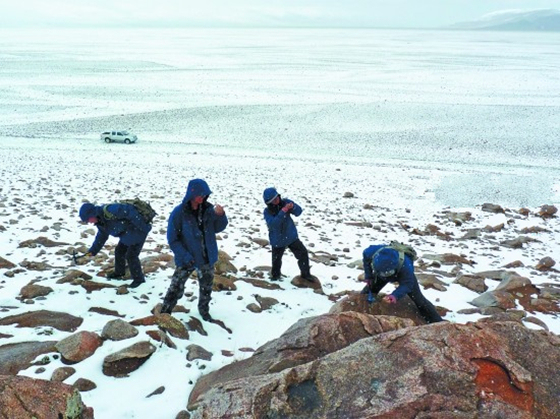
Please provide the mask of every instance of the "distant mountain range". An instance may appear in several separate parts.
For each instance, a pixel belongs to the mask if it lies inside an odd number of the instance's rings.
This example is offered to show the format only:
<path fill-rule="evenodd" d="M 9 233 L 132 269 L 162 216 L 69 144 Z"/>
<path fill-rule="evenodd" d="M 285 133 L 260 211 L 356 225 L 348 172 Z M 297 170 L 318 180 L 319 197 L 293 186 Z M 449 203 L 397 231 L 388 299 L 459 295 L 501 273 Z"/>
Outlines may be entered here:
<path fill-rule="evenodd" d="M 493 30 L 516 31 L 560 31 L 560 10 L 552 9 L 540 9 L 531 11 L 515 10 L 507 10 L 495 12 L 485 15 L 474 21 L 456 23 L 448 27 L 452 29 L 471 30 Z"/>

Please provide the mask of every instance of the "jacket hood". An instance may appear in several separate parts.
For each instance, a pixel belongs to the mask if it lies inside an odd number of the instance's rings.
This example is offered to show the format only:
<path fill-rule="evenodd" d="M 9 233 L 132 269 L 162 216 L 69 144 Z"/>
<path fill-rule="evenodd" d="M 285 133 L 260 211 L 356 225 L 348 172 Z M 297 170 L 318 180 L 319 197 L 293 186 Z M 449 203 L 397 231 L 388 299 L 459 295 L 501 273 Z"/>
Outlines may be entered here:
<path fill-rule="evenodd" d="M 279 195 L 276 189 L 272 187 L 268 187 L 270 188 L 265 189 L 263 193 L 263 199 L 266 204 L 269 204 L 275 197 Z"/>
<path fill-rule="evenodd" d="M 383 248 L 375 254 L 373 259 L 372 264 L 373 271 L 377 273 L 382 276 L 391 276 L 395 274 L 398 268 L 399 262 L 399 253 L 397 250 L 389 248 Z"/>
<path fill-rule="evenodd" d="M 209 187 L 205 180 L 199 179 L 194 179 L 189 182 L 185 196 L 182 203 L 185 203 L 197 196 L 209 196 L 212 192 Z"/>
<path fill-rule="evenodd" d="M 99 207 L 95 206 L 94 204 L 88 203 L 84 203 L 81 207 L 79 211 L 79 215 L 82 222 L 86 222 L 92 217 L 97 217 L 99 214 Z"/>

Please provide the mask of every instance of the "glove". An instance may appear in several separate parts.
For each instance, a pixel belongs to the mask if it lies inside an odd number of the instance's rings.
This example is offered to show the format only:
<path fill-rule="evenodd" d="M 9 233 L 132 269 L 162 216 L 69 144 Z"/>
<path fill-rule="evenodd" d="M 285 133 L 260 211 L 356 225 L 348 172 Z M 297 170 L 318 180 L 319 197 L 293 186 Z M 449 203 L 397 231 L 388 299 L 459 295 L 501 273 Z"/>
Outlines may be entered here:
<path fill-rule="evenodd" d="M 397 301 L 396 297 L 391 294 L 392 295 L 388 295 L 383 298 L 384 301 L 390 304 L 395 304 Z"/>

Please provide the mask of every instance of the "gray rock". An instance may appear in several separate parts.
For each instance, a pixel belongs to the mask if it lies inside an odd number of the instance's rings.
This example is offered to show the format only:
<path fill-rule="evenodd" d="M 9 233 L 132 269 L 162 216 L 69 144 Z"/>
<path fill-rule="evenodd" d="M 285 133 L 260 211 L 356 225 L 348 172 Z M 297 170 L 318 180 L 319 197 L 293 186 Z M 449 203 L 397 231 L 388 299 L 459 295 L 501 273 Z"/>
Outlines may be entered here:
<path fill-rule="evenodd" d="M 23 300 L 35 298 L 45 296 L 53 292 L 53 289 L 49 287 L 39 285 L 34 283 L 30 283 L 25 286 L 20 290 L 20 294 L 19 298 Z"/>
<path fill-rule="evenodd" d="M 532 284 L 528 278 L 513 273 L 511 274 L 505 275 L 504 279 L 500 283 L 496 288 L 496 290 L 503 291 L 509 291 L 524 287 Z"/>
<path fill-rule="evenodd" d="M 192 344 L 186 347 L 188 352 L 186 357 L 188 361 L 192 361 L 198 359 L 209 361 L 212 359 L 213 354 L 202 347 L 198 345 L 194 344 Z"/>
<path fill-rule="evenodd" d="M 72 375 L 76 372 L 75 368 L 71 367 L 60 367 L 53 371 L 51 378 L 51 381 L 60 382 L 62 382 Z"/>
<path fill-rule="evenodd" d="M 455 281 L 455 283 L 459 284 L 469 289 L 478 293 L 484 293 L 488 288 L 485 283 L 483 277 L 473 275 L 463 274 L 458 277 Z"/>
<path fill-rule="evenodd" d="M 0 347 L 0 375 L 15 375 L 21 370 L 28 368 L 35 359 L 40 355 L 56 351 L 55 347 L 56 341 L 47 341 L 45 342 L 27 342 L 13 343 L 1 346 Z"/>
<path fill-rule="evenodd" d="M 108 376 L 121 377 L 125 377 L 132 372 L 138 369 L 143 363 L 147 361 L 152 354 L 157 350 L 150 342 L 144 341 L 143 342 L 139 342 L 113 354 L 108 355 L 103 362 L 103 373 Z"/>
<path fill-rule="evenodd" d="M 504 310 L 514 308 L 516 307 L 515 299 L 510 293 L 503 291 L 487 291 L 469 303 L 473 305 L 480 308 L 487 307 L 496 307 Z"/>
<path fill-rule="evenodd" d="M 103 339 L 107 339 L 117 341 L 128 339 L 137 336 L 139 332 L 136 328 L 123 320 L 119 319 L 115 319 L 108 322 L 103 328 L 101 336 Z"/>

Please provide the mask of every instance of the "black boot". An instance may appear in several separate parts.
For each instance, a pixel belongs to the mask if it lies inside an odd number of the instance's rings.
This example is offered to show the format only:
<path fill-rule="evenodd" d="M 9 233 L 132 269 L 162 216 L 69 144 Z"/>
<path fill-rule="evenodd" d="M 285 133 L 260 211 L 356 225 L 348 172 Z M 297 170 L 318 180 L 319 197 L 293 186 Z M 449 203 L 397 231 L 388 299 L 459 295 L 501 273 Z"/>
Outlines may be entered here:
<path fill-rule="evenodd" d="M 211 321 L 213 320 L 211 316 L 208 311 L 201 311 L 199 312 L 201 316 L 204 321 Z"/>
<path fill-rule="evenodd" d="M 145 281 L 144 279 L 136 279 L 127 287 L 130 288 L 136 288 L 142 284 L 146 282 Z"/>

